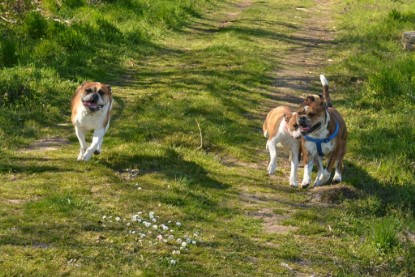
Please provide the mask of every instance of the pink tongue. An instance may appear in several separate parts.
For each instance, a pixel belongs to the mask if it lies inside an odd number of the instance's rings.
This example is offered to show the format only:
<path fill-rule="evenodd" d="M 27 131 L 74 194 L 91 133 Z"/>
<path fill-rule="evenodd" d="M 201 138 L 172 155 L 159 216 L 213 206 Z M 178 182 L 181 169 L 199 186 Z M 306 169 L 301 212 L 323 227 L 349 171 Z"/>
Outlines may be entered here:
<path fill-rule="evenodd" d="M 311 128 L 307 127 L 301 127 L 301 130 L 309 130 Z"/>
<path fill-rule="evenodd" d="M 96 104 L 88 102 L 84 102 L 84 105 L 91 108 L 95 108 L 98 106 Z"/>

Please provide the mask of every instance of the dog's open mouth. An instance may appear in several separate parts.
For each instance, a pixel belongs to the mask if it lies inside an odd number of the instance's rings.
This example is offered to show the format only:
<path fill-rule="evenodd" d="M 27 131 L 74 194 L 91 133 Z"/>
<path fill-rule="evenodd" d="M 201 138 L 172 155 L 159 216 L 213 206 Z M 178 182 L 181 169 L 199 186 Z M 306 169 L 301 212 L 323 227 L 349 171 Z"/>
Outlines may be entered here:
<path fill-rule="evenodd" d="M 97 104 L 93 102 L 83 101 L 83 105 L 88 108 L 97 108 L 98 106 Z"/>
<path fill-rule="evenodd" d="M 99 105 L 95 102 L 85 101 L 83 101 L 83 105 L 91 111 L 95 111 L 99 110 L 103 108 L 103 105 Z"/>
<path fill-rule="evenodd" d="M 305 135 L 309 133 L 311 128 L 307 126 L 303 127 L 300 126 L 300 130 L 301 134 Z"/>

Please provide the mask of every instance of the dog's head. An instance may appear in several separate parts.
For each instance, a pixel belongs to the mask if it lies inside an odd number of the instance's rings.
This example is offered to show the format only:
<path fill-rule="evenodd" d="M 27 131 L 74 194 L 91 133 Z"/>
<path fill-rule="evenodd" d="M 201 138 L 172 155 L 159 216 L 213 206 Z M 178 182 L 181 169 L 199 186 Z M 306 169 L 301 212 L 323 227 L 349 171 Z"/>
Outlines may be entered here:
<path fill-rule="evenodd" d="M 298 113 L 297 112 L 293 112 L 295 113 L 285 114 L 284 116 L 287 126 L 288 131 L 291 136 L 296 139 L 298 139 L 301 137 L 301 133 L 299 124 L 297 122 L 298 117 Z"/>
<path fill-rule="evenodd" d="M 111 86 L 103 83 L 97 82 L 84 82 L 77 90 L 76 94 L 80 94 L 80 99 L 84 107 L 88 109 L 89 111 L 94 112 L 100 110 L 110 102 L 112 98 Z"/>
<path fill-rule="evenodd" d="M 296 121 L 299 127 L 300 131 L 303 136 L 307 135 L 313 132 L 323 126 L 326 120 L 326 110 L 323 102 L 315 101 L 317 102 L 311 102 L 307 105 L 301 106 L 300 107 L 297 112 L 297 116 Z"/>

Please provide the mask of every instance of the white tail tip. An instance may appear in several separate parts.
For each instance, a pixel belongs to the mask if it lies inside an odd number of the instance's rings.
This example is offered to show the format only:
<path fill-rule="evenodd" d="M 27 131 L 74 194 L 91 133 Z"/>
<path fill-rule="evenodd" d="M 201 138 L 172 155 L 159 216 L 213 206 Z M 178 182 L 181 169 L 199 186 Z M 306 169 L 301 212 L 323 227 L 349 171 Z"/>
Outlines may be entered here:
<path fill-rule="evenodd" d="M 328 86 L 328 82 L 324 75 L 322 74 L 321 73 L 320 78 L 321 82 L 323 86 Z"/>

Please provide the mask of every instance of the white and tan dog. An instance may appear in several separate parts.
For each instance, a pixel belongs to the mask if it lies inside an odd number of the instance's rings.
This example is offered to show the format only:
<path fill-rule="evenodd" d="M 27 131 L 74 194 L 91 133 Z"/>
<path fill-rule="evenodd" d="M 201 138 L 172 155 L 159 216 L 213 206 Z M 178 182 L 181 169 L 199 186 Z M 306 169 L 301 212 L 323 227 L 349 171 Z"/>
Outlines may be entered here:
<path fill-rule="evenodd" d="M 295 122 L 291 122 L 292 114 L 290 107 L 286 106 L 279 106 L 279 107 L 272 109 L 268 114 L 263 124 L 263 128 L 264 136 L 268 138 L 266 145 L 266 147 L 269 151 L 270 155 L 270 161 L 268 167 L 268 172 L 271 176 L 275 172 L 277 165 L 276 166 L 277 158 L 277 144 L 281 144 L 283 147 L 288 148 L 290 152 L 291 168 L 289 180 L 290 186 L 298 186 L 297 173 L 299 163 L 300 145 L 300 140 L 294 138 L 293 132 L 299 132 L 299 127 Z"/>
<path fill-rule="evenodd" d="M 85 82 L 80 86 L 78 87 L 72 99 L 71 104 L 72 113 L 71 120 L 75 128 L 75 132 L 78 138 L 80 145 L 80 151 L 77 160 L 80 161 L 87 161 L 91 158 L 92 154 L 100 154 L 102 149 L 103 138 L 109 126 L 112 106 L 112 94 L 111 87 L 106 84 L 98 82 Z M 92 142 L 89 148 L 85 140 L 86 133 L 91 130 L 94 130 Z"/>
<path fill-rule="evenodd" d="M 296 123 L 300 126 L 302 145 L 302 151 L 304 162 L 304 176 L 301 187 L 305 188 L 311 184 L 311 175 L 314 159 L 318 164 L 318 173 L 313 186 L 322 185 L 329 181 L 332 169 L 336 166 L 333 182 L 336 183 L 341 182 L 342 178 L 343 162 L 343 158 L 346 152 L 347 130 L 345 123 L 343 119 L 336 109 L 332 107 L 328 90 L 329 88 L 327 79 L 322 75 L 319 76 L 323 86 L 323 101 L 317 101 L 305 102 L 298 110 L 294 117 Z M 328 157 L 328 163 L 326 168 L 323 167 L 323 156 Z M 299 134 L 295 133 L 293 138 L 300 138 Z"/>

